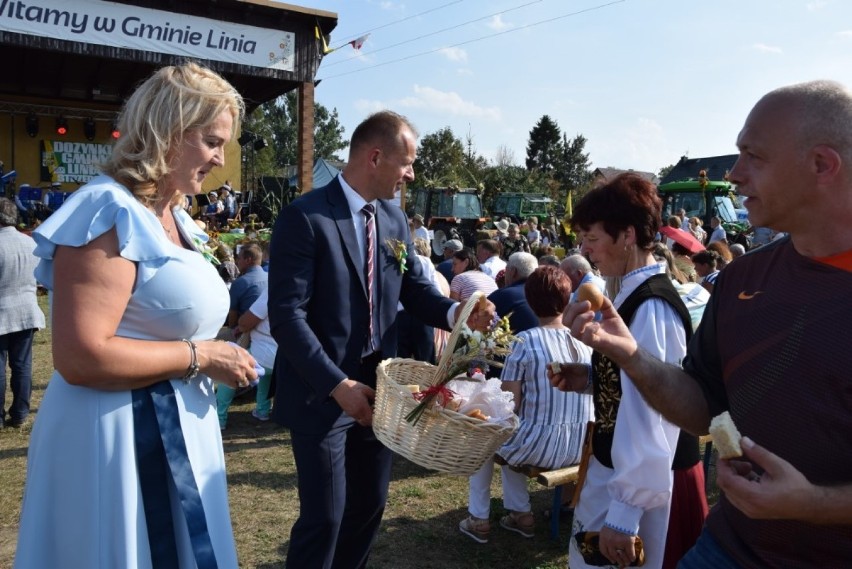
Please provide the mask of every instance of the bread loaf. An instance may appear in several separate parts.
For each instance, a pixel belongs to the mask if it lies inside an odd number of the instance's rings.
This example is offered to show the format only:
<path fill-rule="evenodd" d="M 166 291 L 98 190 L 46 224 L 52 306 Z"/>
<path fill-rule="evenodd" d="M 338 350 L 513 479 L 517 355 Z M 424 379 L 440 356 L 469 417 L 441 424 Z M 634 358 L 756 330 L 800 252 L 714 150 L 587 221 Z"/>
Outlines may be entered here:
<path fill-rule="evenodd" d="M 487 421 L 489 417 L 483 413 L 480 409 L 474 408 L 466 413 L 466 415 L 472 418 L 484 421 Z"/>
<path fill-rule="evenodd" d="M 716 447 L 721 459 L 727 459 L 740 457 L 743 455 L 740 441 L 742 437 L 734 423 L 729 413 L 726 411 L 711 420 L 709 431 L 713 438 L 713 442 Z"/>
<path fill-rule="evenodd" d="M 591 306 L 590 310 L 595 311 L 599 311 L 603 304 L 603 294 L 597 286 L 591 283 L 584 283 L 577 288 L 576 302 L 589 301 Z"/>

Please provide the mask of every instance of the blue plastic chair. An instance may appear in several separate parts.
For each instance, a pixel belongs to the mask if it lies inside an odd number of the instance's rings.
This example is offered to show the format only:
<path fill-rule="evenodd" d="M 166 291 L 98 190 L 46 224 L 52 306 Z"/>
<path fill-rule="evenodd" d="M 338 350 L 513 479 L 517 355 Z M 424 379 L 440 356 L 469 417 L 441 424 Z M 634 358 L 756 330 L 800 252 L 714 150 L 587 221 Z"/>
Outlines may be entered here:
<path fill-rule="evenodd" d="M 55 211 L 63 204 L 66 197 L 66 193 L 60 192 L 52 192 L 48 194 L 48 209 Z"/>

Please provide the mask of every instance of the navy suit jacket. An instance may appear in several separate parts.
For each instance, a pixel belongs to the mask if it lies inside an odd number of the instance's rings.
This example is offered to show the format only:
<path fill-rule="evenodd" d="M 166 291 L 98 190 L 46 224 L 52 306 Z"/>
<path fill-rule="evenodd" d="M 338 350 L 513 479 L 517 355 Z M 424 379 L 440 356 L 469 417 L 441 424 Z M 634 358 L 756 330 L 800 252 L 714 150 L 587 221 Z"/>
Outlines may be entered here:
<path fill-rule="evenodd" d="M 510 328 L 515 333 L 527 330 L 531 328 L 539 326 L 539 322 L 538 318 L 529 306 L 525 296 L 524 286 L 526 281 L 523 280 L 493 292 L 487 297 L 495 306 L 496 312 L 501 318 L 510 313 Z"/>
<path fill-rule="evenodd" d="M 278 344 L 275 369 L 276 393 L 272 418 L 278 423 L 308 435 L 327 432 L 342 411 L 329 394 L 345 377 L 371 384 L 362 374 L 361 358 L 369 333 L 369 309 L 363 264 L 348 203 L 337 177 L 329 185 L 304 194 L 282 210 L 275 225 L 270 247 L 269 314 L 272 335 Z M 376 284 L 380 300 L 377 307 L 381 354 L 386 358 L 395 356 L 397 346 L 396 318 L 398 301 L 402 302 L 406 310 L 429 325 L 447 329 L 446 315 L 453 303 L 435 290 L 417 262 L 406 216 L 399 207 L 386 200 L 376 200 Z M 388 238 L 404 242 L 408 248 L 407 270 L 403 273 L 393 252 L 387 243 Z"/>

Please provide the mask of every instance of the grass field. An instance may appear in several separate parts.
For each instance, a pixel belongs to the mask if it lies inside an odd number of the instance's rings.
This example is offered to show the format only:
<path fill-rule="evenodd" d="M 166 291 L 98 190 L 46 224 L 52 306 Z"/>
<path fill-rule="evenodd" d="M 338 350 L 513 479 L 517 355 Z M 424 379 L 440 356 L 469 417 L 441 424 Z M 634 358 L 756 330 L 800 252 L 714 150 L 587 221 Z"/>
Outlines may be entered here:
<path fill-rule="evenodd" d="M 456 525 L 466 514 L 468 479 L 437 474 L 398 458 L 394 467 L 388 504 L 381 531 L 368 566 L 378 569 L 463 568 L 480 569 L 554 569 L 567 567 L 567 544 L 570 521 L 562 522 L 558 541 L 549 539 L 549 522 L 540 514 L 551 505 L 552 492 L 530 482 L 533 510 L 536 514 L 536 537 L 526 539 L 497 527 L 496 521 L 503 513 L 499 474 L 495 473 L 492 491 L 492 530 L 489 544 L 481 545 L 460 534 Z M 261 423 L 252 418 L 253 401 L 245 396 L 236 400 L 231 408 L 227 430 L 222 435 L 227 464 L 232 519 L 241 567 L 264 569 L 283 568 L 287 550 L 290 529 L 298 515 L 295 467 L 288 432 L 269 422 Z M 31 425 L 31 420 L 20 429 L 0 428 L 0 568 L 12 567 L 26 466 L 26 455 Z M 34 348 L 33 419 L 37 414 L 38 406 L 52 370 L 49 329 L 37 332 Z"/>

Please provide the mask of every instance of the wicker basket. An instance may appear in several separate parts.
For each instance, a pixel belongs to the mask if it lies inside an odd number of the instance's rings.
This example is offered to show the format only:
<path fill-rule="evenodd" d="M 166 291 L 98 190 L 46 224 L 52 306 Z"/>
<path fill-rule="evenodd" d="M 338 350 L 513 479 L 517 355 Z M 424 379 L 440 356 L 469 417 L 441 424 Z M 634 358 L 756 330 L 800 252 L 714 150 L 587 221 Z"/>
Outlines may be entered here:
<path fill-rule="evenodd" d="M 424 388 L 436 383 L 449 367 L 452 351 L 461 333 L 461 327 L 482 295 L 477 292 L 466 304 L 437 366 L 415 360 L 394 358 L 382 361 L 377 368 L 377 385 L 373 421 L 373 429 L 378 439 L 390 449 L 420 466 L 449 474 L 469 476 L 476 472 L 517 429 L 519 420 L 514 415 L 510 426 L 483 421 L 433 405 L 426 409 L 416 424 L 408 423 L 405 418 L 419 403 L 404 385 L 416 384 Z"/>

